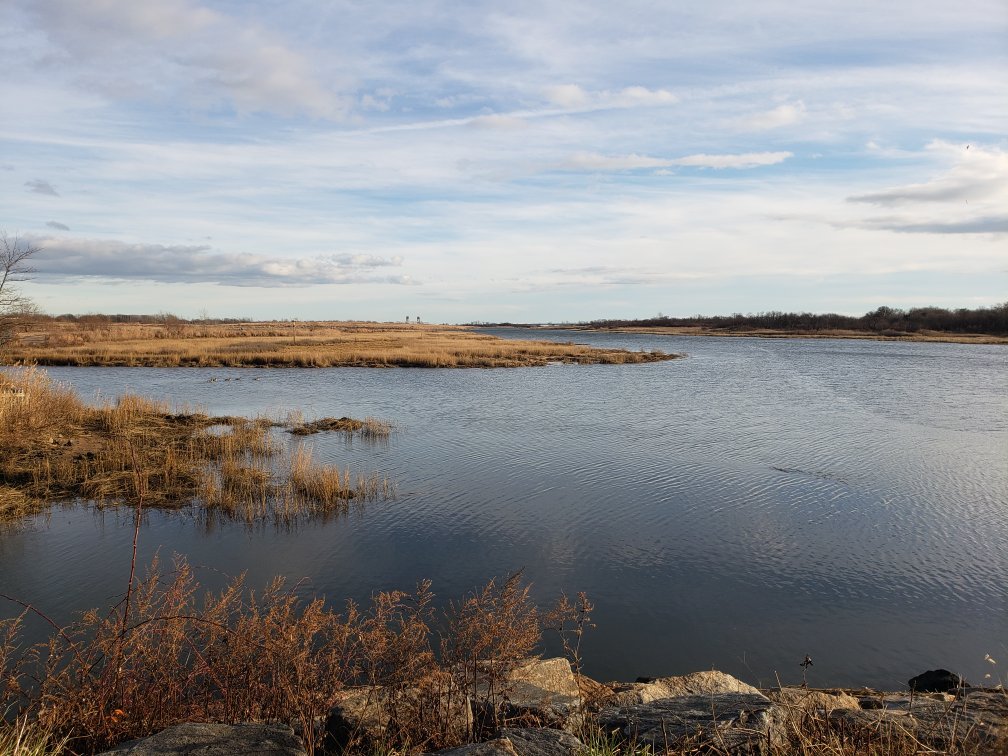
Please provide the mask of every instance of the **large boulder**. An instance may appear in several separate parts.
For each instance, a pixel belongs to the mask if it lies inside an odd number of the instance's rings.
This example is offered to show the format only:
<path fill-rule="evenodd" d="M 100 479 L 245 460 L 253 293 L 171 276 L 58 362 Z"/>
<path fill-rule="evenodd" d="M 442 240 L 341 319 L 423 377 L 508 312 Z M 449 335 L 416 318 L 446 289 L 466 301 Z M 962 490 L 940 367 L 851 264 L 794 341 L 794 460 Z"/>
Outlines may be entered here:
<path fill-rule="evenodd" d="M 665 752 L 666 748 L 688 748 L 704 744 L 716 745 L 720 752 L 732 754 L 769 754 L 784 744 L 783 712 L 761 693 L 729 692 L 669 697 L 638 704 L 607 706 L 598 713 L 598 723 L 604 732 L 617 732 L 621 739 L 639 746 L 649 746 L 657 752 Z"/>
<path fill-rule="evenodd" d="M 862 710 L 834 710 L 829 717 L 830 728 L 850 742 L 876 742 L 881 734 L 892 740 L 916 741 L 938 751 L 955 750 L 966 753 L 1008 753 L 1008 694 L 1001 690 L 970 688 L 957 698 L 938 695 L 920 695 L 914 696 L 887 694 L 862 700 Z"/>
<path fill-rule="evenodd" d="M 832 692 L 796 687 L 784 687 L 775 689 L 766 692 L 767 697 L 786 711 L 799 713 L 814 714 L 818 713 L 827 714 L 836 709 L 859 710 L 861 706 L 859 699 L 842 691 Z"/>
<path fill-rule="evenodd" d="M 499 689 L 500 697 L 492 696 L 488 680 L 477 680 L 476 699 L 487 701 L 498 706 L 497 719 L 501 725 L 548 727 L 569 730 L 577 729 L 583 721 L 583 702 L 577 680 L 567 660 L 562 658 L 530 659 L 507 670 L 495 684 Z"/>
<path fill-rule="evenodd" d="M 306 756 L 306 752 L 291 728 L 283 725 L 250 723 L 233 725 L 200 723 L 182 723 L 168 728 L 152 736 L 124 743 L 105 753 L 123 756 L 239 756 L 252 753 L 267 756 Z"/>
<path fill-rule="evenodd" d="M 509 739 L 501 737 L 484 742 L 469 744 L 453 748 L 440 750 L 432 753 L 438 756 L 525 756 L 516 750 L 513 744 Z"/>
<path fill-rule="evenodd" d="M 582 741 L 570 733 L 553 728 L 501 728 L 499 736 L 508 739 L 513 745 L 517 753 L 521 756 L 574 756 L 584 752 L 585 746 Z"/>
<path fill-rule="evenodd" d="M 628 706 L 638 704 L 644 704 L 663 699 L 681 696 L 688 696 L 729 693 L 760 694 L 758 689 L 739 680 L 731 675 L 715 670 L 710 670 L 679 676 L 643 680 L 633 683 L 610 683 L 609 686 L 614 690 L 614 694 L 606 703 L 611 706 Z"/>
<path fill-rule="evenodd" d="M 585 752 L 585 745 L 579 739 L 564 731 L 550 728 L 502 728 L 494 739 L 479 743 L 433 752 L 439 756 L 576 756 Z"/>

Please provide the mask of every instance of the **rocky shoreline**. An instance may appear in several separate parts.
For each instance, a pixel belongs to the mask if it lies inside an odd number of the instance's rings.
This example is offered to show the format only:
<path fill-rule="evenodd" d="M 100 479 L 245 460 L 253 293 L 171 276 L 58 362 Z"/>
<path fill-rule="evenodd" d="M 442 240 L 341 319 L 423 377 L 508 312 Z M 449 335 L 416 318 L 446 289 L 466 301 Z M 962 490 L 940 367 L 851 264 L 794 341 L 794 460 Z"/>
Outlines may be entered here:
<path fill-rule="evenodd" d="M 445 756 L 573 756 L 577 754 L 712 753 L 719 754 L 864 753 L 896 754 L 931 753 L 1008 754 L 1008 693 L 1002 689 L 973 687 L 942 669 L 909 680 L 907 691 L 895 692 L 787 687 L 760 690 L 717 670 L 679 676 L 602 684 L 575 674 L 565 659 L 531 659 L 508 670 L 500 698 L 447 697 L 427 691 L 393 691 L 377 688 L 349 688 L 318 728 L 324 730 L 325 753 L 348 754 L 401 753 L 387 747 L 398 717 L 425 707 L 440 707 L 440 725 L 449 728 L 445 734 L 467 744 L 432 752 Z M 289 726 L 265 723 L 221 724 L 184 723 L 105 752 L 125 756 L 271 754 L 277 756 L 306 756 L 300 737 Z"/>

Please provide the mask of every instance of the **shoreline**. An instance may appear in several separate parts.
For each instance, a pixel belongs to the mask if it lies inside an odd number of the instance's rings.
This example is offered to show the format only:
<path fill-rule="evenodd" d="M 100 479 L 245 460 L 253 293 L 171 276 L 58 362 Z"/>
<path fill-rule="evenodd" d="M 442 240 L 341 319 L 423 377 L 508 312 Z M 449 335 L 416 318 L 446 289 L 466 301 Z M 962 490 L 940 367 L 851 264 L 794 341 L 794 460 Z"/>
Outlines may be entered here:
<path fill-rule="evenodd" d="M 516 329 L 611 333 L 646 334 L 694 337 L 792 339 L 831 339 L 931 343 L 944 343 L 998 345 L 1008 344 L 1008 337 L 988 334 L 951 334 L 939 332 L 931 332 L 878 334 L 847 330 L 813 332 L 761 329 L 730 330 L 709 328 L 701 326 L 621 326 L 617 327 L 556 325 L 528 325 L 524 326 L 496 326 Z"/>
<path fill-rule="evenodd" d="M 330 367 L 493 368 L 538 367 L 553 364 L 639 364 L 678 359 L 684 355 L 653 351 L 633 351 L 543 340 L 500 338 L 466 328 L 434 325 L 321 321 L 288 323 L 278 322 L 206 325 L 195 323 L 122 323 L 97 325 L 85 323 L 51 323 L 24 333 L 5 347 L 2 365 L 74 366 L 83 367 L 326 368 Z"/>

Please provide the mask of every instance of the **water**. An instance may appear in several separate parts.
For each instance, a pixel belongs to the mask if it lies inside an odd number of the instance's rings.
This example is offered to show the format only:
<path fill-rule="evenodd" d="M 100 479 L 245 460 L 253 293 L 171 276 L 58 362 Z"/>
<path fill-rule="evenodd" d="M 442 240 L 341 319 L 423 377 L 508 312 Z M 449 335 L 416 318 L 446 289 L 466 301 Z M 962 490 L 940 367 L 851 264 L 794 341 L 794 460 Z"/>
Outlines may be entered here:
<path fill-rule="evenodd" d="M 946 666 L 978 682 L 1008 663 L 1008 354 L 1002 346 L 812 340 L 724 339 L 544 332 L 545 338 L 689 353 L 686 360 L 637 366 L 565 366 L 504 370 L 422 370 L 50 369 L 51 376 L 72 383 L 85 398 L 131 391 L 224 414 L 373 415 L 396 422 L 401 429 L 387 445 L 348 444 L 338 437 L 312 436 L 317 457 L 367 472 L 377 470 L 398 482 L 399 497 L 337 520 L 286 530 L 229 524 L 207 530 L 185 514 L 150 512 L 141 534 L 141 560 L 184 554 L 210 585 L 245 569 L 253 586 L 279 573 L 299 581 L 303 595 L 323 594 L 336 604 L 431 578 L 438 596 L 452 600 L 493 578 L 522 568 L 542 604 L 583 589 L 595 603 L 597 627 L 584 641 L 587 673 L 601 679 L 629 679 L 719 668 L 756 684 L 801 680 L 800 660 L 811 654 L 810 684 L 898 688 L 924 669 Z M 0 591 L 29 599 L 59 621 L 121 593 L 128 573 L 132 525 L 129 512 L 60 509 L 0 538 Z"/>

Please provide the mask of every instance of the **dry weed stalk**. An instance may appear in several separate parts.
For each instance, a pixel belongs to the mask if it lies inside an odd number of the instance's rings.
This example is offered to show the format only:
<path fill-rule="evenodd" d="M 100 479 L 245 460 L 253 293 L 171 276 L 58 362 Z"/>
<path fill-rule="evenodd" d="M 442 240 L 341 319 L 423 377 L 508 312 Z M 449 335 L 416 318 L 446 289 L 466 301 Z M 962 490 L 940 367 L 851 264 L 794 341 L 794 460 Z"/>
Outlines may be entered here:
<path fill-rule="evenodd" d="M 517 572 L 500 584 L 493 579 L 481 590 L 473 592 L 460 603 L 451 605 L 447 633 L 441 644 L 441 656 L 452 676 L 452 694 L 470 697 L 475 708 L 474 735 L 478 736 L 493 732 L 501 725 L 504 701 L 509 689 L 510 674 L 521 661 L 527 658 L 540 641 L 541 629 L 538 610 L 529 598 L 530 586 L 522 584 L 522 572 Z"/>
<path fill-rule="evenodd" d="M 517 574 L 500 585 L 493 581 L 452 608 L 441 644 L 452 653 L 439 660 L 434 653 L 433 598 L 429 581 L 422 582 L 413 593 L 397 591 L 376 593 L 365 610 L 350 601 L 341 614 L 327 608 L 322 599 L 302 601 L 277 578 L 260 593 L 249 591 L 240 576 L 217 593 L 200 598 L 200 586 L 187 562 L 179 556 L 169 572 L 155 559 L 145 578 L 129 582 L 125 599 L 108 611 L 88 610 L 76 624 L 56 631 L 48 642 L 26 654 L 17 652 L 18 619 L 4 623 L 0 646 L 3 704 L 15 707 L 45 732 L 67 739 L 73 752 L 91 753 L 182 721 L 283 721 L 302 733 L 309 752 L 321 747 L 317 725 L 350 685 L 369 692 L 389 718 L 384 747 L 406 753 L 458 744 L 474 733 L 460 733 L 453 718 L 452 695 L 473 695 L 486 704 L 498 705 L 507 688 L 502 672 L 531 653 L 539 636 L 538 616 Z M 19 683 L 30 672 L 37 682 L 34 690 Z"/>

